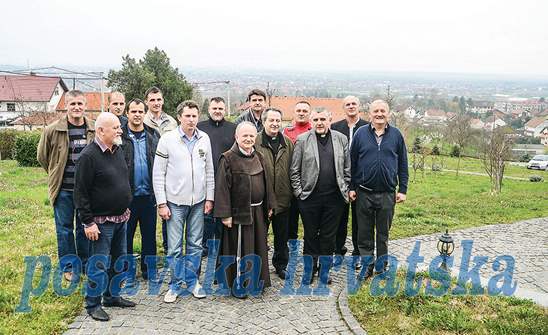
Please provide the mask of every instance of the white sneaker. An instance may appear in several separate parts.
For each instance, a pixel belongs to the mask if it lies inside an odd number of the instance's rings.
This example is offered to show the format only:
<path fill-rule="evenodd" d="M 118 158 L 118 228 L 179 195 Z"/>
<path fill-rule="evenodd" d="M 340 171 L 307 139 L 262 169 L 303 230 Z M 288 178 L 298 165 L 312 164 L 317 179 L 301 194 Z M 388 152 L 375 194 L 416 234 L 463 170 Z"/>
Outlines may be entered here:
<path fill-rule="evenodd" d="M 192 295 L 196 298 L 201 299 L 206 297 L 206 294 L 199 282 L 197 281 L 192 291 Z"/>
<path fill-rule="evenodd" d="M 174 291 L 171 289 L 170 288 L 166 294 L 165 294 L 164 298 L 164 302 L 167 303 L 173 303 L 176 301 L 177 297 L 178 296 L 176 291 Z"/>

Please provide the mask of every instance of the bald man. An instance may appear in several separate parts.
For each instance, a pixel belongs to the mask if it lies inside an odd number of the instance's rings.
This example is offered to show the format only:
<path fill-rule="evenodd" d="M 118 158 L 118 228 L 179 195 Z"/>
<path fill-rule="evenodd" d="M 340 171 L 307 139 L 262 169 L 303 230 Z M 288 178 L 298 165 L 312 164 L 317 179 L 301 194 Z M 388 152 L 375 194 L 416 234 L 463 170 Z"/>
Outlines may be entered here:
<path fill-rule="evenodd" d="M 358 224 L 358 242 L 359 250 L 364 262 L 368 256 L 373 257 L 376 243 L 376 259 L 374 263 L 369 263 L 364 280 L 373 275 L 374 265 L 378 273 L 386 271 L 387 264 L 385 257 L 388 253 L 389 232 L 393 219 L 395 204 L 406 200 L 408 177 L 407 152 L 403 136 L 398 129 L 389 125 L 390 113 L 388 104 L 382 100 L 374 100 L 369 108 L 370 125 L 362 127 L 355 134 L 350 151 L 351 163 L 351 179 L 349 196 L 352 201 L 356 201 Z"/>
<path fill-rule="evenodd" d="M 345 112 L 345 119 L 336 122 L 331 125 L 331 129 L 338 131 L 347 137 L 350 149 L 354 135 L 359 128 L 367 124 L 360 116 L 360 102 L 358 98 L 354 96 L 348 96 L 343 99 L 343 108 Z M 347 235 L 347 231 L 349 215 L 349 207 L 351 207 L 352 215 L 352 220 L 351 229 L 353 249 L 352 254 L 354 256 L 359 256 L 359 248 L 357 242 L 358 225 L 356 213 L 356 207 L 354 201 L 349 204 L 348 203 L 344 205 L 343 214 L 340 221 L 337 232 L 336 241 L 335 254 L 343 256 L 347 253 L 347 249 L 345 246 Z M 356 262 L 356 267 L 360 268 L 360 263 Z M 338 262 L 343 258 L 337 258 Z"/>
<path fill-rule="evenodd" d="M 267 181 L 266 165 L 263 156 L 253 148 L 257 135 L 256 125 L 246 120 L 237 125 L 235 137 L 236 141 L 231 149 L 222 154 L 219 163 L 216 179 L 214 217 L 220 217 L 224 226 L 220 255 L 242 257 L 249 255 L 258 255 L 260 259 L 260 270 L 252 273 L 259 275 L 250 282 L 245 281 L 239 282 L 236 266 L 233 264 L 227 269 L 226 274 L 227 283 L 233 295 L 239 298 L 245 298 L 249 293 L 254 294 L 271 285 L 268 266 L 267 229 L 266 221 L 275 206 L 272 184 Z M 261 279 L 264 284 L 262 288 L 254 286 L 259 283 Z M 247 287 L 242 286 L 247 282 Z"/>
<path fill-rule="evenodd" d="M 113 113 L 101 113 L 98 117 L 95 124 L 95 140 L 83 150 L 76 166 L 74 197 L 75 206 L 82 222 L 86 236 L 91 242 L 90 258 L 87 267 L 88 282 L 85 294 L 85 306 L 88 313 L 93 319 L 100 321 L 108 321 L 110 316 L 101 308 L 101 294 L 103 298 L 103 306 L 134 307 L 135 303 L 120 297 L 120 282 L 110 284 L 115 273 L 114 266 L 119 258 L 126 255 L 126 223 L 130 216 L 129 206 L 132 198 L 128 175 L 128 171 L 123 152 L 119 147 L 122 142 L 121 138 L 122 132 L 118 118 Z M 110 266 L 107 270 L 105 259 L 111 255 Z M 108 281 L 103 281 L 103 272 L 108 272 Z"/>

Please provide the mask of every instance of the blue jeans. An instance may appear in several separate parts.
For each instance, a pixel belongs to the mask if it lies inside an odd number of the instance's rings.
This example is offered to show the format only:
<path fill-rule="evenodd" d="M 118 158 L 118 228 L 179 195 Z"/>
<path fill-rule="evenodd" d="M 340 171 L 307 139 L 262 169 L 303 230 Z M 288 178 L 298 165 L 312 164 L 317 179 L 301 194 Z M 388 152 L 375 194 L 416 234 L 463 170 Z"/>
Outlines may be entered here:
<path fill-rule="evenodd" d="M 127 247 L 126 240 L 127 228 L 126 223 L 113 223 L 108 221 L 102 224 L 97 224 L 100 232 L 99 239 L 95 241 L 91 241 L 91 252 L 88 264 L 87 273 L 88 278 L 85 295 L 85 306 L 87 311 L 91 312 L 101 306 L 101 296 L 107 302 L 112 302 L 120 298 L 120 285 L 125 276 L 121 274 L 117 281 L 113 281 L 114 276 L 117 272 L 121 272 L 128 266 L 120 266 L 116 272 L 114 266 L 119 257 L 125 257 Z M 107 267 L 100 259 L 104 257 L 110 257 L 110 266 Z"/>
<path fill-rule="evenodd" d="M 202 243 L 203 253 L 205 257 L 208 252 L 208 248 L 207 241 L 210 239 L 222 240 L 222 231 L 223 227 L 221 218 L 216 218 L 212 216 L 212 212 L 204 215 L 204 230 Z"/>
<path fill-rule="evenodd" d="M 172 267 L 172 277 L 170 283 L 170 289 L 178 291 L 180 282 L 184 280 L 188 288 L 194 287 L 198 278 L 202 249 L 202 243 L 204 220 L 204 208 L 205 200 L 192 206 L 178 205 L 168 202 L 167 205 L 171 213 L 170 217 L 167 221 L 168 247 L 168 261 Z M 183 230 L 186 234 L 185 253 L 184 262 L 182 256 Z"/>
<path fill-rule="evenodd" d="M 67 261 L 63 260 L 63 256 L 72 255 L 77 255 L 82 262 L 83 268 L 85 268 L 87 260 L 89 256 L 90 248 L 90 244 L 84 233 L 84 229 L 74 207 L 73 196 L 73 192 L 69 191 L 61 190 L 58 195 L 53 206 L 57 240 L 59 263 L 61 269 L 65 272 L 72 272 L 71 265 Z M 76 231 L 76 240 L 75 235 L 74 231 Z"/>

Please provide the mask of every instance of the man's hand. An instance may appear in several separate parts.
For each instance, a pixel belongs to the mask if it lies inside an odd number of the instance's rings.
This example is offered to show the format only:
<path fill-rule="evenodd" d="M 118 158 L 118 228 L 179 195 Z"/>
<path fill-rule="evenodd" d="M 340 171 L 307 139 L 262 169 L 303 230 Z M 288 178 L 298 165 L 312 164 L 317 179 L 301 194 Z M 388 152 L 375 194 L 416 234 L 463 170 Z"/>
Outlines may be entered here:
<path fill-rule="evenodd" d="M 222 218 L 222 221 L 223 225 L 227 226 L 229 228 L 233 227 L 232 226 L 232 217 L 227 217 L 229 218 Z"/>
<path fill-rule="evenodd" d="M 405 201 L 406 199 L 406 194 L 401 193 L 397 193 L 396 198 L 396 203 L 401 203 Z"/>
<path fill-rule="evenodd" d="M 94 223 L 92 226 L 84 228 L 85 234 L 88 239 L 92 241 L 97 241 L 99 238 L 100 231 L 99 230 L 97 224 Z"/>
<path fill-rule="evenodd" d="M 207 200 L 206 200 L 204 208 L 204 214 L 208 214 L 212 211 L 214 203 L 213 201 Z"/>
<path fill-rule="evenodd" d="M 160 204 L 158 207 L 158 211 L 159 215 L 162 219 L 167 220 L 171 217 L 171 213 L 167 205 L 165 204 Z"/>
<path fill-rule="evenodd" d="M 268 218 L 270 219 L 272 217 L 273 213 L 273 209 L 269 209 L 268 212 Z"/>
<path fill-rule="evenodd" d="M 357 195 L 356 191 L 349 191 L 348 194 L 349 198 L 351 202 L 355 201 L 357 197 Z"/>

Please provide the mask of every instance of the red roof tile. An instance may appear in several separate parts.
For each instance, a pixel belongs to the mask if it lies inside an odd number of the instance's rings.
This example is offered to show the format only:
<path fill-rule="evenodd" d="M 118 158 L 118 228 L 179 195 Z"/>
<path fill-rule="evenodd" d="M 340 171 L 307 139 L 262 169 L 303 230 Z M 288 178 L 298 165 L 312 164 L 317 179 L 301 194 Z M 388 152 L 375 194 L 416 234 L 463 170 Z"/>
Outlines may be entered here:
<path fill-rule="evenodd" d="M 31 75 L 4 75 L 0 77 L 0 101 L 14 101 L 37 102 L 49 102 L 59 81 L 65 90 L 67 89 L 63 81 L 58 77 L 47 77 Z"/>
<path fill-rule="evenodd" d="M 86 110 L 92 112 L 101 112 L 101 92 L 84 92 L 86 98 L 87 106 Z M 56 108 L 56 111 L 66 111 L 65 104 L 65 95 L 63 94 Z M 104 111 L 108 111 L 108 100 L 110 93 L 106 92 L 104 94 Z"/>
<path fill-rule="evenodd" d="M 20 117 L 13 121 L 11 125 L 27 125 L 37 126 L 48 125 L 58 120 L 66 114 L 63 112 L 37 112 L 25 117 Z M 85 116 L 95 121 L 99 113 L 95 112 L 86 112 Z"/>

